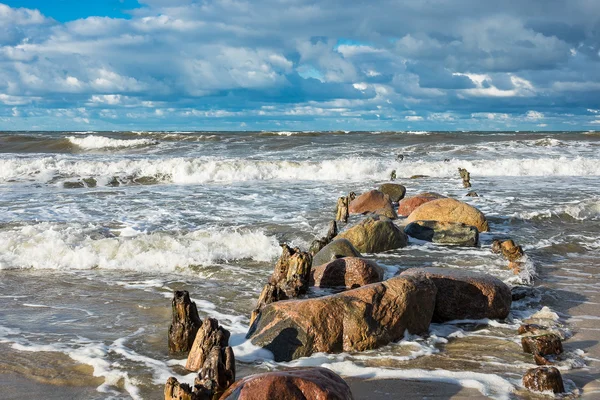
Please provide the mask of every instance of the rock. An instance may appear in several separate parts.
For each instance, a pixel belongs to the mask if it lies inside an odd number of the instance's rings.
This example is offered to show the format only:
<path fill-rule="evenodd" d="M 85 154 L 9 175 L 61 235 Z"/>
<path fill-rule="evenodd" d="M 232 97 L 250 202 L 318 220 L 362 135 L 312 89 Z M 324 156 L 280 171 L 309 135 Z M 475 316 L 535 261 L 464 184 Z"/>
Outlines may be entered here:
<path fill-rule="evenodd" d="M 84 178 L 83 181 L 86 185 L 87 187 L 92 188 L 96 187 L 97 185 L 97 181 L 93 178 Z"/>
<path fill-rule="evenodd" d="M 311 285 L 319 287 L 339 287 L 354 288 L 382 281 L 384 274 L 384 269 L 375 263 L 375 262 L 360 258 L 354 257 L 347 257 L 334 260 L 326 264 L 315 267 L 311 270 Z"/>
<path fill-rule="evenodd" d="M 465 195 L 468 197 L 479 197 L 478 193 L 474 191 L 470 191 Z"/>
<path fill-rule="evenodd" d="M 372 190 L 362 194 L 349 203 L 349 210 L 350 214 L 364 214 L 377 211 L 378 210 L 386 208 L 386 206 L 391 206 L 391 201 L 389 196 L 377 190 Z"/>
<path fill-rule="evenodd" d="M 538 392 L 551 391 L 556 394 L 565 392 L 563 381 L 559 370 L 553 367 L 536 367 L 538 368 L 529 369 L 525 374 L 523 378 L 523 384 L 527 389 Z"/>
<path fill-rule="evenodd" d="M 521 342 L 524 352 L 532 354 L 536 354 L 542 356 L 562 354 L 563 350 L 561 339 L 559 336 L 553 333 L 545 333 L 545 334 L 534 336 L 528 336 L 522 337 Z"/>
<path fill-rule="evenodd" d="M 254 345 L 260 346 L 272 352 L 276 361 L 286 361 L 310 355 L 316 352 L 338 353 L 349 351 L 362 351 L 376 348 L 398 340 L 403 337 L 406 330 L 413 335 L 427 332 L 434 309 L 436 294 L 436 288 L 432 281 L 422 277 L 398 276 L 382 282 L 369 285 L 337 294 L 324 297 L 277 302 L 266 306 L 250 329 L 248 335 Z"/>
<path fill-rule="evenodd" d="M 512 300 L 510 288 L 498 279 L 490 275 L 452 269 L 431 267 L 433 268 L 412 268 L 402 272 L 399 276 L 420 276 L 432 280 L 438 289 L 433 320 L 437 322 L 466 319 L 503 319 L 508 316 Z"/>
<path fill-rule="evenodd" d="M 318 252 L 313 258 L 313 266 L 317 266 L 322 265 L 339 258 L 348 257 L 361 257 L 360 253 L 352 244 L 349 240 L 337 238 L 330 243 Z"/>
<path fill-rule="evenodd" d="M 395 210 L 391 203 L 380 209 L 374 211 L 373 214 L 386 217 L 393 220 L 397 219 L 398 217 Z"/>
<path fill-rule="evenodd" d="M 366 218 L 358 224 L 339 234 L 337 238 L 345 239 L 349 240 L 358 251 L 366 253 L 376 253 L 404 247 L 408 244 L 408 236 L 401 230 L 388 218 L 380 216 Z"/>
<path fill-rule="evenodd" d="M 336 207 L 336 221 L 341 221 L 345 223 L 348 221 L 349 215 L 349 208 L 348 210 L 349 202 L 349 197 L 345 196 L 343 196 L 339 198 L 338 199 Z"/>
<path fill-rule="evenodd" d="M 195 303 L 191 301 L 188 291 L 175 291 L 172 303 L 172 323 L 169 328 L 168 343 L 169 351 L 176 353 L 183 352 L 188 352 L 191 348 L 195 338 L 196 334 L 202 323 L 199 317 Z"/>
<path fill-rule="evenodd" d="M 418 179 L 423 178 L 427 178 L 430 176 L 424 175 L 414 175 L 409 178 L 411 179 Z"/>
<path fill-rule="evenodd" d="M 462 246 L 468 246 L 472 247 L 477 246 L 479 235 L 477 228 L 459 223 L 431 221 L 416 221 L 407 225 L 404 230 L 405 233 L 414 238 L 440 244 Z"/>
<path fill-rule="evenodd" d="M 491 245 L 491 249 L 492 253 L 496 254 L 500 254 L 502 251 L 501 247 L 502 241 L 497 239 L 494 239 Z"/>
<path fill-rule="evenodd" d="M 237 382 L 224 393 L 220 400 L 343 400 L 353 400 L 352 394 L 349 386 L 343 379 L 333 372 L 325 368 L 319 367 L 311 367 L 313 368 L 296 369 L 284 371 L 277 371 L 249 376 Z"/>
<path fill-rule="evenodd" d="M 531 297 L 536 296 L 537 292 L 534 288 L 523 286 L 514 286 L 511 290 L 512 299 L 513 301 L 517 301 L 523 299 L 527 297 Z"/>
<path fill-rule="evenodd" d="M 510 261 L 508 265 L 508 268 L 513 271 L 514 274 L 517 275 L 520 273 L 524 264 L 523 262 Z"/>
<path fill-rule="evenodd" d="M 477 228 L 481 232 L 487 232 L 489 229 L 488 223 L 484 215 L 477 209 L 463 202 L 450 198 L 444 198 L 427 202 L 414 210 L 407 218 L 407 222 L 412 222 L 420 220 L 432 220 L 442 222 L 450 222 L 463 223 Z"/>
<path fill-rule="evenodd" d="M 415 196 L 403 199 L 399 203 L 397 214 L 406 217 L 412 213 L 418 207 L 423 204 L 437 199 L 443 198 L 445 197 L 441 195 L 436 193 L 422 193 Z"/>
<path fill-rule="evenodd" d="M 335 220 L 330 222 L 328 231 L 325 237 L 313 241 L 309 249 L 309 253 L 313 256 L 319 252 L 323 248 L 332 241 L 335 236 L 337 236 L 338 232 L 337 224 Z"/>
<path fill-rule="evenodd" d="M 64 188 L 69 189 L 84 188 L 85 186 L 86 185 L 82 182 L 80 181 L 76 181 L 72 182 L 64 182 L 63 185 Z"/>
<path fill-rule="evenodd" d="M 523 324 L 519 326 L 518 330 L 518 334 L 522 335 L 523 334 L 528 333 L 539 334 L 539 333 L 548 329 L 547 327 L 536 324 Z M 514 297 L 513 295 L 513 299 L 514 301 Z"/>
<path fill-rule="evenodd" d="M 391 201 L 395 203 L 399 201 L 404 198 L 407 189 L 403 185 L 390 183 L 386 183 L 379 186 L 379 191 L 383 193 L 388 195 Z"/>
<path fill-rule="evenodd" d="M 502 255 L 508 260 L 512 262 L 519 260 L 524 254 L 522 247 L 515 244 L 514 240 L 506 240 L 501 243 L 500 248 Z"/>
<path fill-rule="evenodd" d="M 294 298 L 306 293 L 309 287 L 310 271 L 312 264 L 312 255 L 306 252 L 302 252 L 297 248 L 292 249 L 284 243 L 282 246 L 282 254 L 277 262 L 273 273 L 260 295 L 255 309 L 251 315 L 250 322 L 251 324 L 265 305 L 276 301 Z"/>

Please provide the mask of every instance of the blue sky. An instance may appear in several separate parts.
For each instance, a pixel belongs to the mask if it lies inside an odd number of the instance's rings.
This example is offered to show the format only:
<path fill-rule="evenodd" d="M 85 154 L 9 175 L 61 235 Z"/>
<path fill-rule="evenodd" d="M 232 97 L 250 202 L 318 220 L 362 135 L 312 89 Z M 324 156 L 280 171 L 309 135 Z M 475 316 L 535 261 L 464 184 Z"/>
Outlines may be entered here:
<path fill-rule="evenodd" d="M 220 130 L 600 130 L 600 2 L 596 0 L 499 0 L 491 3 L 478 0 L 380 0 L 376 1 L 250 0 L 0 0 L 0 130 L 115 130 L 119 129 Z"/>

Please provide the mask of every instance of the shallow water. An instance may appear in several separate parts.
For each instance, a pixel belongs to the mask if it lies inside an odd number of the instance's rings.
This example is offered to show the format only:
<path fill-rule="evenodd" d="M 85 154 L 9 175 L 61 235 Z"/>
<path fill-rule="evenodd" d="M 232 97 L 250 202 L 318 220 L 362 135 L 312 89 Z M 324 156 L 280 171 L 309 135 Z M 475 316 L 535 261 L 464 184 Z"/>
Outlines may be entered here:
<path fill-rule="evenodd" d="M 240 375 L 297 365 L 326 365 L 349 379 L 388 378 L 454 383 L 494 398 L 532 397 L 520 389 L 520 377 L 534 362 L 520 351 L 516 326 L 546 305 L 558 313 L 556 321 L 569 336 L 566 355 L 559 365 L 574 396 L 598 378 L 598 341 L 593 339 L 600 330 L 598 258 L 600 251 L 600 135 L 587 133 L 505 132 L 466 133 L 270 132 L 168 132 L 0 133 L 0 350 L 0 374 L 55 387 L 59 396 L 80 387 L 80 398 L 161 398 L 164 381 L 172 375 L 191 383 L 193 377 L 182 369 L 183 360 L 170 359 L 166 344 L 172 290 L 189 289 L 202 317 L 214 316 L 231 331 Z M 486 271 L 513 285 L 529 284 L 532 278 L 527 272 L 515 277 L 489 248 L 494 237 L 511 237 L 524 246 L 529 259 L 529 273 L 538 272 L 532 295 L 515 303 L 508 321 L 469 321 L 432 325 L 428 337 L 412 337 L 377 350 L 358 354 L 317 355 L 290 363 L 276 363 L 244 341 L 248 317 L 280 251 L 278 242 L 304 247 L 325 233 L 338 197 L 351 191 L 362 192 L 387 180 L 393 169 L 410 194 L 432 191 L 459 198 L 483 210 L 490 222 L 491 232 L 482 236 L 480 249 L 447 248 L 413 241 L 407 248 L 369 256 L 385 267 L 388 276 L 413 266 L 438 266 Z M 479 198 L 466 197 L 456 168 L 467 167 Z M 419 179 L 408 179 L 414 175 L 429 175 Z"/>

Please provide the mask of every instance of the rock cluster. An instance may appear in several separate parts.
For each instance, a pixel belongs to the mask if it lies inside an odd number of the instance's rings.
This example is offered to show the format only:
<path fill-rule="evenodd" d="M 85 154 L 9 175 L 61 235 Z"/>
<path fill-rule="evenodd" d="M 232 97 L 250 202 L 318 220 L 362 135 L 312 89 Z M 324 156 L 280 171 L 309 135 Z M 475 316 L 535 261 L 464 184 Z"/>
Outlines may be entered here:
<path fill-rule="evenodd" d="M 331 221 L 327 235 L 313 241 L 307 253 L 282 243 L 282 253 L 252 312 L 247 338 L 254 345 L 269 350 L 276 361 L 289 361 L 321 352 L 329 353 L 356 352 L 375 349 L 401 339 L 407 334 L 422 334 L 428 332 L 430 324 L 461 320 L 504 319 L 508 317 L 514 294 L 506 284 L 491 275 L 450 268 L 412 268 L 384 281 L 384 269 L 375 262 L 364 258 L 360 253 L 379 253 L 408 246 L 408 236 L 442 245 L 478 247 L 480 233 L 489 231 L 488 221 L 478 209 L 463 202 L 434 193 L 423 193 L 405 199 L 406 188 L 400 184 L 386 183 L 357 197 L 353 192 L 338 199 L 335 221 Z M 185 369 L 198 373 L 193 386 L 169 378 L 164 390 L 165 400 L 318 399 L 323 400 L 352 399 L 350 388 L 338 375 L 324 368 L 304 368 L 253 375 L 235 382 L 235 358 L 229 343 L 230 334 L 214 319 L 200 320 L 196 307 L 186 291 L 177 291 L 172 302 L 173 319 L 169 332 L 169 351 L 189 353 Z M 548 367 L 563 350 L 561 337 L 542 326 L 530 324 L 519 327 L 523 351 L 533 355 L 535 363 L 544 367 L 530 369 L 523 378 L 523 385 L 530 390 L 564 392 L 562 377 L 556 368 Z M 492 250 L 503 255 L 513 268 L 518 268 L 524 256 L 523 250 L 510 239 L 492 243 Z M 339 233 L 336 221 L 348 222 L 350 215 L 367 215 Z M 458 168 L 465 187 L 471 187 L 469 171 Z M 327 291 L 329 295 L 317 297 L 322 291 L 307 292 L 311 286 L 336 289 Z M 407 216 L 402 230 L 402 221 L 393 221 L 398 215 Z"/>

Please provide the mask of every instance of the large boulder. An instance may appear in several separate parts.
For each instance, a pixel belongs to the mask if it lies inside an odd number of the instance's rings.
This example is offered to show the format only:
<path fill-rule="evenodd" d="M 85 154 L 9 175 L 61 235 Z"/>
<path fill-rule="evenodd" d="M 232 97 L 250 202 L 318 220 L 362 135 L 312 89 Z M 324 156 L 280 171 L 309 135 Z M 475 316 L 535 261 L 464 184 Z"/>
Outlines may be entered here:
<path fill-rule="evenodd" d="M 512 301 L 510 288 L 500 280 L 490 275 L 452 269 L 430 267 L 432 268 L 412 268 L 402 272 L 399 276 L 410 276 L 431 279 L 438 289 L 433 320 L 437 322 L 466 319 L 503 319 L 508 316 Z"/>
<path fill-rule="evenodd" d="M 248 337 L 254 345 L 260 346 L 272 352 L 276 361 L 287 361 L 319 352 L 336 353 L 351 351 L 363 351 L 376 348 L 401 339 L 407 330 L 412 334 L 419 334 L 427 332 L 434 310 L 437 289 L 431 280 L 418 276 L 398 276 L 383 282 L 369 285 L 337 294 L 318 298 L 283 301 L 270 304 L 265 307 L 249 330 Z"/>
<path fill-rule="evenodd" d="M 414 238 L 439 244 L 447 245 L 466 246 L 474 247 L 478 245 L 479 232 L 475 227 L 460 223 L 431 221 L 416 221 L 407 225 L 404 230 L 405 233 Z"/>
<path fill-rule="evenodd" d="M 416 209 L 408 216 L 407 221 L 408 223 L 420 220 L 432 220 L 442 222 L 449 222 L 462 223 L 475 227 L 481 232 L 486 232 L 489 230 L 488 223 L 483 213 L 474 207 L 452 198 L 444 198 L 427 202 Z"/>
<path fill-rule="evenodd" d="M 379 191 L 383 193 L 388 195 L 391 201 L 395 203 L 398 202 L 404 198 L 406 192 L 406 188 L 403 185 L 391 183 L 386 183 L 379 186 Z"/>
<path fill-rule="evenodd" d="M 360 252 L 354 247 L 350 241 L 346 239 L 339 238 L 332 241 L 327 245 L 321 249 L 318 253 L 314 255 L 312 265 L 317 266 L 325 264 L 339 258 L 348 257 L 361 257 Z"/>
<path fill-rule="evenodd" d="M 366 218 L 358 224 L 339 234 L 337 238 L 348 239 L 358 251 L 366 253 L 376 253 L 404 247 L 408 244 L 408 236 L 401 230 L 388 218 L 381 216 L 375 216 Z"/>
<path fill-rule="evenodd" d="M 220 399 L 225 400 L 352 400 L 353 398 L 350 388 L 346 382 L 334 372 L 321 367 L 308 368 L 269 372 L 250 376 L 238 381 L 227 390 Z"/>
<path fill-rule="evenodd" d="M 421 193 L 415 196 L 410 197 L 404 199 L 399 202 L 397 213 L 400 216 L 408 217 L 414 210 L 423 204 L 438 199 L 446 197 L 437 193 L 429 192 L 425 193 Z"/>
<path fill-rule="evenodd" d="M 315 267 L 311 270 L 311 275 L 310 284 L 319 287 L 339 287 L 354 288 L 382 281 L 384 274 L 384 269 L 372 261 L 356 257 L 348 257 L 335 260 L 326 264 Z"/>
<path fill-rule="evenodd" d="M 352 214 L 364 214 L 376 211 L 382 209 L 391 204 L 390 197 L 380 191 L 376 190 L 372 190 L 367 192 L 360 195 L 350 202 L 349 207 L 349 212 Z"/>
<path fill-rule="evenodd" d="M 538 368 L 529 369 L 523 377 L 523 386 L 532 391 L 543 392 L 551 391 L 556 394 L 563 393 L 565 392 L 563 380 L 559 370 L 553 367 L 536 367 Z"/>

